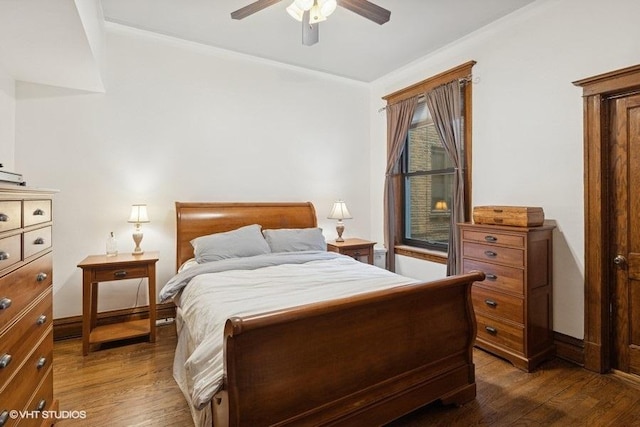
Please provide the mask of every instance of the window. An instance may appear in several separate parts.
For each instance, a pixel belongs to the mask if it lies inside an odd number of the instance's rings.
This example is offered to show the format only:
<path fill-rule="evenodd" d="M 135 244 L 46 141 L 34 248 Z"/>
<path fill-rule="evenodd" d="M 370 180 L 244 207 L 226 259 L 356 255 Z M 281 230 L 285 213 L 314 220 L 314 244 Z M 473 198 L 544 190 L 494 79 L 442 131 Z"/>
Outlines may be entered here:
<path fill-rule="evenodd" d="M 404 231 L 402 240 L 404 244 L 440 251 L 447 252 L 449 239 L 454 167 L 445 151 L 425 102 L 421 101 L 416 108 L 403 152 L 402 163 L 403 205 Z"/>
<path fill-rule="evenodd" d="M 418 101 L 399 164 L 401 173 L 390 179 L 391 194 L 385 208 L 386 222 L 393 225 L 385 229 L 386 237 L 393 245 L 389 250 L 389 265 L 394 268 L 393 253 L 441 263 L 447 263 L 449 236 L 451 232 L 451 214 L 454 170 L 444 149 L 424 101 Z M 442 85 L 457 79 L 466 79 L 471 75 L 475 60 L 463 64 L 383 97 L 389 105 L 420 96 Z M 461 94 L 464 112 L 463 134 L 464 138 L 463 161 L 465 222 L 470 219 L 471 181 L 471 149 L 472 85 L 468 83 L 462 86 Z"/>

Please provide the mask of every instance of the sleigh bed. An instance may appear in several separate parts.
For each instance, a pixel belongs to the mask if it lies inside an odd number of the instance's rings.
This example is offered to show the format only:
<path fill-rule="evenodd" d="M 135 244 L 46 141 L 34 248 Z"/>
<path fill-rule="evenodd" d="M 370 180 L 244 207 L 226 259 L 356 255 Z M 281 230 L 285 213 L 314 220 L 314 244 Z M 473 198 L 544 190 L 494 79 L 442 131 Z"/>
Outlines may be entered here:
<path fill-rule="evenodd" d="M 483 273 L 475 272 L 428 283 L 399 281 L 398 285 L 304 304 L 226 317 L 221 336 L 215 337 L 223 348 L 220 382 L 208 401 L 195 404 L 193 396 L 198 373 L 187 362 L 195 353 L 197 330 L 203 327 L 185 315 L 187 302 L 184 294 L 195 278 L 176 296 L 178 340 L 173 374 L 191 405 L 195 425 L 231 426 L 382 425 L 438 399 L 446 404 L 462 404 L 475 398 L 476 390 L 472 352 L 476 329 L 469 288 L 473 282 L 484 279 Z M 258 223 L 263 229 L 308 229 L 317 227 L 315 210 L 311 203 L 177 203 L 177 269 L 194 257 L 193 239 Z M 357 276 L 383 276 L 383 280 L 394 280 L 396 275 L 341 255 L 319 253 L 322 259 L 294 267 L 307 269 L 316 264 L 332 263 L 330 269 L 358 270 Z M 265 278 L 281 268 L 290 268 L 286 265 L 264 268 Z M 219 282 L 216 272 L 201 275 Z M 345 279 L 336 289 L 345 288 L 350 280 Z"/>

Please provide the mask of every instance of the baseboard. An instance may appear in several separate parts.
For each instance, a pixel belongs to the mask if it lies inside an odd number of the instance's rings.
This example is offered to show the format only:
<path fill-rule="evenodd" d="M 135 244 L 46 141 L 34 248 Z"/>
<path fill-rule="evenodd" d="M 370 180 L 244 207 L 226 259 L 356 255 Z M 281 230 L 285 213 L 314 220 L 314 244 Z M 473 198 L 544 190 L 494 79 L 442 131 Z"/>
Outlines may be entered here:
<path fill-rule="evenodd" d="M 98 317 L 97 321 L 98 325 L 106 325 L 125 321 L 142 319 L 149 317 L 149 310 L 148 306 L 102 312 L 98 313 Z M 53 328 L 54 340 L 59 340 L 82 337 L 82 316 L 73 316 L 53 320 Z M 170 318 L 175 318 L 176 309 L 174 303 L 165 303 L 156 305 L 157 319 Z"/>
<path fill-rule="evenodd" d="M 580 366 L 584 366 L 585 356 L 585 350 L 584 341 L 558 332 L 554 332 L 554 342 L 556 346 L 556 356 L 576 364 Z"/>

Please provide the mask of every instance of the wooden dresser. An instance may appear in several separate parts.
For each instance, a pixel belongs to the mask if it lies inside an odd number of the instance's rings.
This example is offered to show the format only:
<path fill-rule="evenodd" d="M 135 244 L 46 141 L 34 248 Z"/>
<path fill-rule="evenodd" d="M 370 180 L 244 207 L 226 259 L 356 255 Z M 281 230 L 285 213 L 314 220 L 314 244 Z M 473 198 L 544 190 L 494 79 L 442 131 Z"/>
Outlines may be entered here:
<path fill-rule="evenodd" d="M 53 345 L 52 322 L 52 204 L 53 191 L 28 189 L 22 186 L 0 186 L 0 426 L 39 426 L 46 423 L 54 424 L 49 413 L 46 418 L 40 415 L 42 411 L 57 411 L 57 402 L 53 398 L 53 371 L 52 367 Z M 24 417 L 16 417 L 13 411 L 27 411 Z"/>
<path fill-rule="evenodd" d="M 477 321 L 477 346 L 508 360 L 517 367 L 526 371 L 532 370 L 541 362 L 556 354 L 553 339 L 552 299 L 552 224 L 531 228 L 474 224 L 461 224 L 463 273 L 478 269 L 486 273 L 486 279 L 482 282 L 475 282 L 472 288 L 472 298 Z"/>

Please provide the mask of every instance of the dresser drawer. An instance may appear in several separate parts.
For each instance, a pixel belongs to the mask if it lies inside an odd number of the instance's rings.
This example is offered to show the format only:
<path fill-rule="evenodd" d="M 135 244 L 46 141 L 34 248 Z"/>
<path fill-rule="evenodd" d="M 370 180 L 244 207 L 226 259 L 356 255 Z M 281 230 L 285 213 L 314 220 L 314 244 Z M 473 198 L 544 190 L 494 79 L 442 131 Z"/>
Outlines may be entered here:
<path fill-rule="evenodd" d="M 517 323 L 524 323 L 524 306 L 522 298 L 507 295 L 491 291 L 474 284 L 471 291 L 474 310 L 478 313 L 483 313 L 510 320 Z"/>
<path fill-rule="evenodd" d="M 93 280 L 97 282 L 119 280 L 137 278 L 143 278 L 148 276 L 148 270 L 147 266 L 136 266 L 132 267 L 116 268 L 115 267 L 103 269 L 96 270 L 94 276 Z"/>
<path fill-rule="evenodd" d="M 0 239 L 0 270 L 5 269 L 17 263 L 22 260 L 21 239 L 21 235 L 15 235 L 13 236 L 7 237 Z"/>
<path fill-rule="evenodd" d="M 516 326 L 500 320 L 489 317 L 476 313 L 477 327 L 477 338 L 484 341 L 500 347 L 505 347 L 513 351 L 520 353 L 524 353 L 524 330 L 522 326 Z"/>
<path fill-rule="evenodd" d="M 16 373 L 35 346 L 52 324 L 52 316 L 51 291 L 49 290 L 37 304 L 16 323 L 7 330 L 0 338 L 0 360 L 11 361 L 4 367 L 0 367 L 0 384 L 4 384 Z"/>
<path fill-rule="evenodd" d="M 22 222 L 22 201 L 0 201 L 0 232 L 3 232 L 21 228 Z"/>
<path fill-rule="evenodd" d="M 0 279 L 0 305 L 3 301 L 6 308 L 0 310 L 0 331 L 31 302 L 51 285 L 52 281 L 52 254 L 49 253 L 31 262 L 19 269 L 1 278 Z"/>
<path fill-rule="evenodd" d="M 53 369 L 50 368 L 44 379 L 40 384 L 31 401 L 26 406 L 25 410 L 30 411 L 57 410 L 57 406 L 52 408 L 53 401 Z M 22 419 L 18 427 L 42 427 L 45 422 L 48 424 L 52 421 L 50 415 L 47 419 L 40 418 Z"/>
<path fill-rule="evenodd" d="M 50 226 L 27 232 L 24 233 L 24 258 L 26 259 L 40 252 L 50 248 L 52 245 L 52 229 Z"/>
<path fill-rule="evenodd" d="M 524 271 L 521 269 L 478 261 L 464 258 L 463 261 L 463 272 L 468 273 L 474 270 L 484 271 L 486 278 L 482 283 L 482 287 L 493 289 L 500 291 L 508 292 L 519 295 L 524 295 Z"/>
<path fill-rule="evenodd" d="M 470 257 L 517 267 L 524 267 L 524 249 L 518 249 L 495 246 L 485 244 L 469 242 L 463 242 L 463 257 Z"/>
<path fill-rule="evenodd" d="M 33 394 L 38 387 L 48 383 L 48 388 L 50 397 L 47 399 L 50 403 L 52 399 L 52 380 L 50 379 L 53 353 L 53 333 L 51 327 L 48 332 L 38 344 L 37 348 L 30 355 L 27 361 L 22 366 L 19 372 L 13 378 L 0 395 L 0 412 L 6 409 L 27 410 L 35 410 L 35 404 L 33 408 L 29 406 L 31 404 L 25 404 Z M 39 393 L 44 397 L 45 393 Z M 19 425 L 23 425 L 21 421 Z M 10 423 L 7 425 L 15 425 Z"/>
<path fill-rule="evenodd" d="M 462 239 L 478 242 L 511 246 L 518 248 L 524 248 L 525 244 L 525 239 L 524 235 L 516 235 L 497 232 L 490 230 L 483 231 L 481 230 L 470 230 L 464 229 L 462 235 Z"/>
<path fill-rule="evenodd" d="M 52 200 L 25 200 L 23 213 L 24 219 L 24 227 L 27 227 L 51 221 L 52 219 Z"/>

